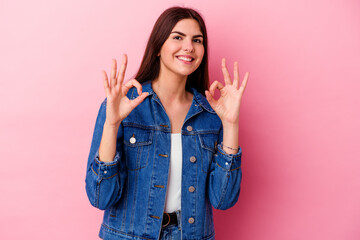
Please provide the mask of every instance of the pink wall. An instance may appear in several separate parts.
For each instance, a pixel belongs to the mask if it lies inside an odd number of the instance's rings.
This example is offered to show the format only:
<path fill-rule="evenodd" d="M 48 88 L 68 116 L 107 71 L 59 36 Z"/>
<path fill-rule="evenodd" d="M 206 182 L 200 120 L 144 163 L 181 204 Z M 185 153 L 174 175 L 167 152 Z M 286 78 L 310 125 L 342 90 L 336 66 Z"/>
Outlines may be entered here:
<path fill-rule="evenodd" d="M 227 211 L 215 211 L 217 239 L 272 240 L 293 240 L 300 239 L 353 240 L 360 239 L 360 123 L 359 98 L 360 80 L 360 5 L 359 0 L 265 1 L 242 0 L 237 3 L 227 0 L 211 2 L 207 0 L 170 1 L 96 1 L 92 0 L 64 1 L 34 1 L 0 0 L 0 104 L 0 152 L 2 157 L 0 171 L 0 239 L 60 239 L 96 239 L 103 212 L 92 207 L 87 199 L 84 186 L 86 163 L 94 124 L 99 105 L 104 97 L 101 75 L 101 69 L 109 70 L 112 57 L 119 58 L 124 51 L 130 56 L 127 77 L 132 76 L 139 65 L 147 39 L 154 21 L 163 10 L 176 4 L 198 8 L 203 14 L 209 29 L 211 80 L 221 79 L 220 58 L 226 56 L 230 61 L 239 60 L 241 72 L 250 71 L 248 88 L 244 96 L 241 113 L 240 143 L 243 149 L 243 183 L 239 201 L 235 207 Z"/>

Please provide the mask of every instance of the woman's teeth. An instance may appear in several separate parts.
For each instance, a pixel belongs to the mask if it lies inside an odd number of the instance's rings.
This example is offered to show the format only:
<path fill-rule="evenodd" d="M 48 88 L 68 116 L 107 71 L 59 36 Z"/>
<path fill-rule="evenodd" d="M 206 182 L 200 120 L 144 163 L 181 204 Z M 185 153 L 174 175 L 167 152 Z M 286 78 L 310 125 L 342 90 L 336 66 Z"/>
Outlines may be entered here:
<path fill-rule="evenodd" d="M 185 61 L 191 62 L 193 59 L 192 58 L 188 58 L 179 56 L 178 59 Z"/>

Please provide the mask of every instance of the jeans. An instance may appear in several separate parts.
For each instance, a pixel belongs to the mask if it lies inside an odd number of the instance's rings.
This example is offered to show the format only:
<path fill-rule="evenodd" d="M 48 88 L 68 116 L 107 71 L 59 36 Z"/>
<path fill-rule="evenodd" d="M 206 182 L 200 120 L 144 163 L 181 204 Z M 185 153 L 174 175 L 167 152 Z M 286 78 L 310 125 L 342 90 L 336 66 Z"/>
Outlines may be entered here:
<path fill-rule="evenodd" d="M 181 213 L 180 211 L 176 211 L 178 221 L 178 225 L 170 225 L 166 227 L 162 228 L 159 240 L 181 240 Z"/>

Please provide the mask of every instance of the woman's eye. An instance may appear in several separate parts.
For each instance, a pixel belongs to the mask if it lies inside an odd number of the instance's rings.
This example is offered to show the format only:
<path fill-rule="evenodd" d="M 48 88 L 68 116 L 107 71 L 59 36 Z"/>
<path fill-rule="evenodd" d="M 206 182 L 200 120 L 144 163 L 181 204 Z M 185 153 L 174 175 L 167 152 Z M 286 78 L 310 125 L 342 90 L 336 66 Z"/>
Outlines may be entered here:
<path fill-rule="evenodd" d="M 179 36 L 175 36 L 174 39 L 179 40 L 182 38 Z"/>
<path fill-rule="evenodd" d="M 194 39 L 194 42 L 198 43 L 202 43 L 203 42 L 199 39 Z"/>

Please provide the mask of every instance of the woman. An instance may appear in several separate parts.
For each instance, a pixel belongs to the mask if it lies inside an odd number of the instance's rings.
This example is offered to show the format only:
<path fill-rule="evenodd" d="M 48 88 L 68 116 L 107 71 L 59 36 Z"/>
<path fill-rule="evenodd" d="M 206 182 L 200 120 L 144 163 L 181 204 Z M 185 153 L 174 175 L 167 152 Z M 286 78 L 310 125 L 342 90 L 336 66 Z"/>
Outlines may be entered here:
<path fill-rule="evenodd" d="M 196 11 L 186 8 L 173 7 L 164 11 L 155 24 L 149 39 L 140 68 L 135 78 L 123 84 L 127 61 L 127 55 L 123 56 L 118 74 L 116 59 L 113 63 L 109 82 L 106 72 L 104 70 L 104 86 L 106 97 L 99 110 L 88 161 L 86 180 L 86 191 L 92 205 L 105 211 L 99 236 L 104 239 L 215 239 L 212 208 L 225 209 L 232 207 L 238 199 L 241 179 L 241 150 L 238 146 L 238 132 L 240 101 L 247 82 L 248 72 L 240 87 L 238 68 L 238 63 L 234 63 L 234 80 L 232 81 L 223 59 L 222 64 L 225 86 L 215 80 L 207 91 L 208 83 L 207 36 L 204 21 Z M 220 99 L 214 100 L 214 94 L 215 89 L 220 89 Z"/>

